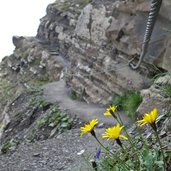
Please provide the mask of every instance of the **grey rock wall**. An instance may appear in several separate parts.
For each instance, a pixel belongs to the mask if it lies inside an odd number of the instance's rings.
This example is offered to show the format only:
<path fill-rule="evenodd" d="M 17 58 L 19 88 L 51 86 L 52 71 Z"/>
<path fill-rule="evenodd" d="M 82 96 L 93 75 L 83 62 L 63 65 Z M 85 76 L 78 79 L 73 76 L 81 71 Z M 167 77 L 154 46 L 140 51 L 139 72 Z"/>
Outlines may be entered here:
<path fill-rule="evenodd" d="M 32 39 L 21 37 L 14 37 L 13 42 L 16 47 L 14 54 L 15 58 L 19 61 L 29 63 L 29 68 L 30 72 L 36 75 L 41 75 L 42 71 L 46 71 L 47 78 L 52 81 L 65 77 L 66 83 L 87 102 L 99 103 L 104 104 L 108 103 L 116 93 L 120 95 L 129 90 L 140 90 L 147 87 L 151 84 L 150 79 L 156 71 L 155 68 L 159 67 L 167 71 L 171 71 L 171 53 L 170 49 L 171 43 L 170 37 L 171 33 L 167 30 L 171 29 L 170 14 L 169 8 L 171 4 L 169 0 L 163 2 L 162 7 L 152 37 L 148 51 L 140 68 L 136 71 L 131 70 L 128 65 L 128 61 L 135 56 L 139 56 L 140 52 L 150 5 L 150 1 L 139 0 L 133 1 L 108 0 L 104 1 L 100 0 L 93 1 L 87 0 L 59 0 L 47 6 L 47 14 L 41 19 L 36 38 Z M 17 70 L 18 61 L 14 67 L 11 60 L 8 60 L 8 66 Z M 31 65 L 37 61 L 38 66 Z"/>
<path fill-rule="evenodd" d="M 151 40 L 149 49 L 144 61 L 139 69 L 135 71 L 130 69 L 127 62 L 133 57 L 140 54 L 144 31 L 148 14 L 150 2 L 143 0 L 124 0 L 97 0 L 93 1 L 87 0 L 58 0 L 47 7 L 47 14 L 41 20 L 36 37 L 23 37 L 13 36 L 13 43 L 16 47 L 13 54 L 4 58 L 0 64 L 0 138 L 7 140 L 9 135 L 14 136 L 21 131 L 21 137 L 25 136 L 26 129 L 23 133 L 23 128 L 28 128 L 32 123 L 32 118 L 38 117 L 41 112 L 34 108 L 30 108 L 30 96 L 32 100 L 32 96 L 28 91 L 35 88 L 47 83 L 64 79 L 69 87 L 88 103 L 98 103 L 104 105 L 109 103 L 115 94 L 120 95 L 129 90 L 140 90 L 143 97 L 143 101 L 138 110 L 141 114 L 151 110 L 155 107 L 158 107 L 160 111 L 171 108 L 170 97 L 171 76 L 169 74 L 158 79 L 152 84 L 151 79 L 156 72 L 155 68 L 158 67 L 170 72 L 171 68 L 171 32 L 167 31 L 171 28 L 171 14 L 170 10 L 171 4 L 171 0 L 164 0 L 162 6 Z M 169 86 L 169 92 L 166 93 L 163 89 Z M 35 98 L 36 94 L 33 94 L 33 98 Z"/>
<path fill-rule="evenodd" d="M 170 14 L 162 12 L 164 9 L 168 10 L 168 5 L 169 1 L 166 1 L 162 4 L 161 14 L 158 18 L 152 37 L 148 52 L 145 58 L 145 62 L 138 71 L 133 71 L 128 67 L 128 62 L 134 55 L 138 55 L 140 54 L 148 13 L 150 6 L 150 2 L 141 0 L 133 1 L 129 0 L 125 1 L 108 0 L 104 1 L 98 0 L 93 2 L 80 0 L 73 0 L 69 1 L 65 0 L 63 1 L 57 1 L 47 7 L 47 14 L 41 21 L 38 31 L 37 37 L 59 47 L 59 50 L 63 57 L 70 61 L 70 67 L 68 68 L 66 78 L 68 85 L 79 94 L 88 102 L 100 103 L 104 104 L 110 100 L 114 94 L 123 94 L 125 91 L 133 89 L 139 90 L 149 85 L 149 81 L 150 75 L 154 72 L 153 67 L 154 65 L 167 70 L 171 70 L 170 49 L 170 33 L 163 29 L 164 28 L 171 29 Z"/>

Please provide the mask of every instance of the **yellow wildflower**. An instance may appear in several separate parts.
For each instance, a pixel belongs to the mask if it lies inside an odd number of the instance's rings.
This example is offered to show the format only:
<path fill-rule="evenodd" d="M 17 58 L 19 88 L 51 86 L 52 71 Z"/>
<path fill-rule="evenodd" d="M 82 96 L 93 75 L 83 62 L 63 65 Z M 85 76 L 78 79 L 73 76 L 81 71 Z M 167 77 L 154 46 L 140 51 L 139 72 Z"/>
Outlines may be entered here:
<path fill-rule="evenodd" d="M 106 110 L 104 114 L 106 116 L 114 116 L 114 112 L 116 112 L 117 106 L 116 106 L 110 105 L 112 106 L 109 106 Z"/>
<path fill-rule="evenodd" d="M 144 126 L 142 125 L 147 124 L 154 125 L 158 115 L 158 109 L 156 108 L 154 108 L 150 113 L 144 114 L 143 119 L 138 121 L 139 125 L 140 126 Z"/>
<path fill-rule="evenodd" d="M 81 128 L 81 136 L 82 136 L 86 133 L 90 132 L 93 136 L 95 136 L 94 129 L 95 125 L 99 124 L 98 123 L 98 119 L 94 119 L 91 121 L 87 124 L 86 124 L 82 127 Z"/>
<path fill-rule="evenodd" d="M 120 138 L 122 138 L 126 140 L 128 140 L 128 138 L 120 133 L 124 126 L 120 126 L 119 122 L 117 125 L 111 128 L 106 129 L 105 133 L 103 135 L 102 133 L 102 138 L 105 138 L 109 140 L 109 139 L 113 139 L 116 140 Z"/>

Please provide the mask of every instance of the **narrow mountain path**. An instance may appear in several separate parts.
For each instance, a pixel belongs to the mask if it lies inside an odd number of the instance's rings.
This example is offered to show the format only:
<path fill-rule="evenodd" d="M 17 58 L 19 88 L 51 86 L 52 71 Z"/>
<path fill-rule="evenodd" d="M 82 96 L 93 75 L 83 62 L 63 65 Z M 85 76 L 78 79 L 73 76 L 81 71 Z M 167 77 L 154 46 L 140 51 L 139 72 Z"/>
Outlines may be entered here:
<path fill-rule="evenodd" d="M 88 122 L 93 119 L 97 118 L 98 119 L 100 123 L 102 123 L 106 125 L 112 125 L 116 123 L 116 121 L 110 117 L 105 117 L 103 114 L 106 108 L 102 107 L 99 105 L 91 104 L 87 104 L 86 102 L 75 100 L 73 100 L 70 98 L 68 89 L 66 86 L 64 81 L 62 79 L 61 81 L 50 83 L 47 84 L 43 86 L 44 94 L 45 99 L 49 102 L 52 103 L 56 103 L 58 104 L 60 109 L 66 111 L 68 114 L 75 115 L 82 120 L 86 122 Z M 130 119 L 125 115 L 126 114 L 120 113 L 120 117 L 121 117 L 123 122 L 126 124 L 130 123 Z"/>
<path fill-rule="evenodd" d="M 89 157 L 87 160 L 93 159 L 96 153 L 100 146 L 96 140 L 90 135 L 92 134 L 87 134 L 80 138 L 80 129 L 78 126 L 75 128 L 67 131 L 60 134 L 55 135 L 53 138 L 44 140 L 43 141 L 29 142 L 25 141 L 18 145 L 18 147 L 12 154 L 10 153 L 0 155 L 0 171 L 61 171 L 59 170 L 68 171 L 87 171 L 91 170 L 87 164 L 85 158 Z M 111 125 L 115 123 L 114 119 L 111 117 L 106 117 L 102 115 L 105 110 L 105 108 L 98 105 L 89 104 L 75 100 L 72 100 L 69 96 L 68 90 L 63 80 L 57 82 L 49 83 L 43 86 L 44 96 L 48 102 L 53 103 L 57 103 L 60 109 L 74 116 L 76 115 L 79 119 L 88 123 L 91 119 L 98 118 L 99 122 L 104 124 L 104 126 Z M 99 125 L 95 129 L 96 135 L 107 147 L 109 142 L 101 139 L 101 135 L 104 131 L 104 127 Z M 120 114 L 125 124 L 129 124 L 129 119 L 123 114 Z M 85 151 L 82 156 L 78 154 L 83 150 Z"/>

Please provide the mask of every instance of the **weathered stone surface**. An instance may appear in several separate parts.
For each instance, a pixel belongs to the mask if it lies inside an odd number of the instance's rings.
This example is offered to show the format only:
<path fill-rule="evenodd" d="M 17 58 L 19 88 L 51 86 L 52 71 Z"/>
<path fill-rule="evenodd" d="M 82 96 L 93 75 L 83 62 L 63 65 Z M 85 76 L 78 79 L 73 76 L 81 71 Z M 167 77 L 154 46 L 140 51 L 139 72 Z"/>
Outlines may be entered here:
<path fill-rule="evenodd" d="M 137 54 L 135 53 L 139 54 L 141 49 L 141 45 L 143 41 L 143 38 L 150 5 L 150 2 L 137 1 L 133 3 L 133 2 L 129 1 L 123 2 L 116 1 L 114 8 L 114 19 L 112 22 L 110 27 L 108 28 L 107 33 L 110 39 L 114 42 L 114 46 L 115 46 L 120 50 L 130 55 Z M 159 62 L 163 56 L 163 54 L 166 50 L 166 46 L 167 42 L 170 38 L 167 37 L 171 34 L 162 29 L 165 28 L 171 28 L 171 23 L 167 20 L 160 16 L 159 16 L 156 23 L 152 36 L 148 51 L 145 57 L 145 62 L 149 63 L 154 64 L 158 67 L 160 62 Z M 163 16 L 167 18 L 164 14 Z"/>
<path fill-rule="evenodd" d="M 51 4 L 47 8 L 47 15 L 41 19 L 41 21 L 36 38 L 34 37 L 13 37 L 13 42 L 16 48 L 14 52 L 11 56 L 4 58 L 0 66 L 0 143 L 8 142 L 14 139 L 20 140 L 25 139 L 35 140 L 44 139 L 53 136 L 59 127 L 53 127 L 56 123 L 50 123 L 47 129 L 37 127 L 37 122 L 45 116 L 51 116 L 52 112 L 51 103 L 59 102 L 60 108 L 74 114 L 82 113 L 81 119 L 85 120 L 93 119 L 95 113 L 104 110 L 104 106 L 110 102 L 115 94 L 121 95 L 128 90 L 140 90 L 143 97 L 143 101 L 137 111 L 141 114 L 148 112 L 153 108 L 157 107 L 162 115 L 164 110 L 171 110 L 171 105 L 170 97 L 163 90 L 163 85 L 171 85 L 171 77 L 168 75 L 157 80 L 151 85 L 151 79 L 156 69 L 151 66 L 155 65 L 168 71 L 171 71 L 171 52 L 170 48 L 171 44 L 170 33 L 166 30 L 171 28 L 170 0 L 163 1 L 162 7 L 153 34 L 148 52 L 144 61 L 139 70 L 135 71 L 131 70 L 128 65 L 128 61 L 134 56 L 140 53 L 147 18 L 150 5 L 150 1 L 138 0 L 93 0 L 58 0 Z M 89 105 L 84 102 L 72 101 L 68 96 L 68 87 L 57 87 L 57 85 L 64 86 L 64 84 L 56 83 L 46 84 L 44 91 L 47 99 L 54 99 L 48 104 L 41 105 L 42 99 L 35 100 L 36 95 L 34 93 L 35 86 L 39 86 L 48 82 L 58 81 L 63 78 L 67 84 L 73 90 L 88 103 L 98 103 L 103 105 Z M 14 167 L 13 163 L 7 163 L 6 161 L 1 164 L 6 169 L 8 164 L 10 169 Z M 32 157 L 41 157 L 33 149 Z M 40 166 L 40 170 L 42 170 L 42 163 L 47 164 L 47 160 L 42 160 Z M 37 163 L 33 163 L 33 170 L 37 167 Z M 30 157 L 26 152 L 23 146 L 23 153 Z M 25 161 L 31 161 L 27 159 L 20 165 L 25 166 Z M 29 103 L 34 100 L 34 107 Z M 65 167 L 65 162 L 71 164 L 67 160 L 62 163 Z M 50 153 L 47 153 L 47 158 L 49 158 Z M 20 157 L 16 160 L 20 163 Z M 70 140 L 65 144 L 67 147 Z M 105 122 L 102 118 L 98 120 Z M 53 163 L 55 170 L 57 166 Z M 73 138 L 78 139 L 78 135 Z M 18 150 L 14 156 L 18 155 Z M 123 119 L 125 123 L 128 120 Z M 76 126 L 81 123 L 75 123 Z M 6 160 L 11 162 L 10 158 Z M 31 88 L 32 92 L 28 92 Z M 66 156 L 62 152 L 62 156 Z M 65 146 L 62 149 L 66 150 Z M 76 163 L 75 168 L 78 168 Z M 37 128 L 35 135 L 35 128 Z M 86 110 L 86 112 L 81 111 Z"/>
<path fill-rule="evenodd" d="M 56 81 L 63 77 L 65 71 L 64 66 L 67 65 L 62 57 L 57 53 L 52 52 L 54 48 L 46 44 L 44 44 L 35 38 L 31 37 L 23 37 L 13 36 L 13 42 L 16 47 L 13 54 L 3 59 L 3 60 L 0 64 L 0 137 L 3 131 L 3 130 L 11 121 L 11 117 L 8 115 L 12 112 L 8 109 L 10 104 L 21 94 L 28 89 L 39 86 L 43 85 L 47 82 Z"/>
<path fill-rule="evenodd" d="M 51 81 L 54 80 L 59 80 L 63 71 L 63 67 L 65 65 L 60 61 L 60 57 L 58 53 L 54 53 L 52 52 L 53 48 L 48 45 L 44 44 L 44 45 L 38 40 L 36 38 L 30 37 L 20 37 L 14 36 L 13 38 L 13 42 L 16 47 L 15 52 L 14 50 L 13 58 L 16 58 L 15 63 L 13 63 L 15 59 L 9 59 L 7 60 L 8 66 L 14 70 L 18 70 L 19 74 L 24 74 L 25 70 L 30 69 L 28 70 L 39 78 L 44 72 L 44 74 L 42 79 Z"/>
<path fill-rule="evenodd" d="M 168 95 L 163 91 L 163 86 L 168 85 L 170 85 L 170 89 L 171 87 L 171 76 L 170 74 L 162 77 L 161 77 L 155 81 L 153 85 L 148 89 L 141 90 L 141 94 L 143 98 L 143 101 L 137 110 L 141 115 L 150 111 L 154 108 L 158 108 L 160 113 L 162 113 L 165 109 L 169 110 L 170 109 L 171 111 L 171 100 L 170 96 L 166 96 Z"/>
<path fill-rule="evenodd" d="M 162 2 L 162 7 L 161 5 L 160 15 L 161 15 L 167 19 L 171 21 L 171 9 L 170 11 L 171 7 L 171 3 L 170 0 L 165 0 L 163 1 Z"/>
<path fill-rule="evenodd" d="M 158 66 L 167 70 L 170 72 L 171 72 L 171 39 L 169 39 L 166 45 L 166 51 L 165 49 L 163 56 L 162 54 L 161 58 L 158 63 Z"/>
<path fill-rule="evenodd" d="M 112 17 L 106 17 L 106 7 L 103 5 L 99 6 L 98 8 L 94 8 L 92 4 L 88 4 L 82 11 L 78 19 L 77 24 L 75 30 L 75 35 L 79 37 L 80 39 L 84 39 L 90 41 L 95 44 L 100 45 L 98 46 L 103 45 L 101 44 L 107 40 L 107 39 L 105 31 L 109 26 L 110 24 L 110 22 L 109 22 Z"/>
<path fill-rule="evenodd" d="M 3 134 L 4 130 L 4 129 L 10 122 L 10 120 L 9 115 L 7 111 L 8 111 L 8 108 L 9 104 L 5 104 L 7 105 L 5 106 L 3 111 L 1 115 L 0 116 L 0 124 L 1 122 L 0 129 L 0 140 Z"/>
<path fill-rule="evenodd" d="M 109 0 L 101 2 L 100 0 L 92 2 L 86 1 L 82 6 L 83 0 L 71 1 L 63 0 L 65 1 L 57 1 L 47 7 L 47 15 L 43 18 L 39 27 L 37 37 L 59 47 L 59 50 L 62 55 L 70 61 L 70 66 L 67 70 L 67 74 L 66 76 L 68 85 L 79 94 L 88 102 L 100 103 L 104 104 L 111 100 L 113 94 L 123 94 L 125 90 L 132 89 L 139 90 L 149 85 L 148 79 L 151 72 L 151 67 L 142 65 L 141 70 L 137 72 L 130 70 L 127 64 L 131 56 L 138 54 L 140 54 L 146 22 L 148 16 L 148 12 L 150 8 L 150 2 L 144 2 L 143 0 L 133 1 L 113 1 Z M 164 18 L 160 16 L 157 21 L 148 51 L 145 58 L 145 62 L 152 64 L 167 70 L 170 70 L 169 43 L 170 39 L 167 35 L 171 34 L 161 29 L 164 27 L 168 28 L 171 27 L 168 17 L 163 14 Z M 165 2 L 162 6 L 166 6 Z"/>
<path fill-rule="evenodd" d="M 42 18 L 38 30 L 37 39 L 18 37 L 14 37 L 13 40 L 16 49 L 14 53 L 15 59 L 19 60 L 22 64 L 18 63 L 14 64 L 8 59 L 8 66 L 17 72 L 24 72 L 23 68 L 19 65 L 29 66 L 29 70 L 33 75 L 38 76 L 45 73 L 44 78 L 51 80 L 58 80 L 64 76 L 68 85 L 88 102 L 105 104 L 110 101 L 114 94 L 122 94 L 128 90 L 140 90 L 145 87 L 148 87 L 150 83 L 149 79 L 154 70 L 152 66 L 145 63 L 151 64 L 169 71 L 171 70 L 170 49 L 170 33 L 162 29 L 165 28 L 171 28 L 170 17 L 170 13 L 162 12 L 164 9 L 168 10 L 170 3 L 168 0 L 164 2 L 154 30 L 149 48 L 145 58 L 145 62 L 138 71 L 132 71 L 128 65 L 128 61 L 135 55 L 140 54 L 147 17 L 151 2 L 142 0 L 133 1 L 129 0 L 125 1 L 115 0 L 98 1 L 82 0 L 64 0 L 62 1 L 57 1 L 47 6 L 47 15 Z M 38 62 L 39 66 L 31 65 Z M 58 53 L 62 55 L 61 57 Z"/>

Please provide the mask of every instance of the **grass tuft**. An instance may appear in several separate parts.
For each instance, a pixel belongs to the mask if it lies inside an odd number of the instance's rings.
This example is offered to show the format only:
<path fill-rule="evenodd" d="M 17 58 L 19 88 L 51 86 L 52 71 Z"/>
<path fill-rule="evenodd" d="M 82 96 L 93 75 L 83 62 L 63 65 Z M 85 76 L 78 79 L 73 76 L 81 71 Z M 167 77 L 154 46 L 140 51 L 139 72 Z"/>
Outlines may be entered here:
<path fill-rule="evenodd" d="M 136 112 L 136 111 L 138 107 L 142 101 L 142 98 L 139 92 L 135 91 L 130 91 L 125 94 L 126 95 L 121 96 L 117 96 L 113 99 L 112 104 L 113 102 L 113 105 L 117 106 L 118 110 L 122 110 L 127 112 L 128 116 L 133 117 L 134 119 Z"/>
<path fill-rule="evenodd" d="M 171 97 L 171 85 L 167 84 L 168 85 L 163 85 L 162 88 L 162 92 L 163 92 L 165 96 L 170 97 Z"/>

